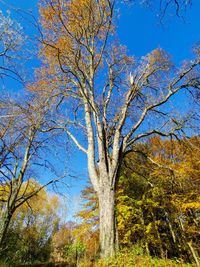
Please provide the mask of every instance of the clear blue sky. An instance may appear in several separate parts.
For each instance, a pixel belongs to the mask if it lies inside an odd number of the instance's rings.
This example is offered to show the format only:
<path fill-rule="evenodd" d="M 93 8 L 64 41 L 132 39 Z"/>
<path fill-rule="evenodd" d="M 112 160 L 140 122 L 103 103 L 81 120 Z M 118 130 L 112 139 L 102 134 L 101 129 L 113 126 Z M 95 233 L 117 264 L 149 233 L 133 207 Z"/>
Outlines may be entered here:
<path fill-rule="evenodd" d="M 119 17 L 117 20 L 119 40 L 123 44 L 127 46 L 129 53 L 139 58 L 144 56 L 152 50 L 160 46 L 167 52 L 171 54 L 176 64 L 178 64 L 185 59 L 189 59 L 191 56 L 191 46 L 200 40 L 200 1 L 196 0 L 193 6 L 188 9 L 184 22 L 176 17 L 169 17 L 165 20 L 171 21 L 163 25 L 158 25 L 158 20 L 152 11 L 143 7 L 130 6 L 120 5 L 119 10 Z M 72 170 L 71 174 L 80 176 L 82 180 L 78 180 L 78 182 L 71 180 L 70 184 L 77 184 L 70 190 L 70 195 L 79 194 L 82 185 L 84 185 L 87 177 L 87 168 L 86 157 L 80 152 L 74 151 L 73 155 L 70 160 L 70 169 Z M 16 1 L 12 0 L 6 0 L 7 4 L 13 5 L 17 8 L 20 8 L 26 11 L 32 10 L 37 18 L 37 0 L 20 0 Z M 34 33 L 34 29 L 32 27 L 26 20 L 22 20 L 21 23 L 24 28 L 25 32 L 33 37 Z M 34 59 L 29 67 L 34 67 L 34 65 L 39 63 Z M 0 1 L 0 6 L 4 11 L 7 9 Z M 14 12 L 12 12 L 11 17 L 18 18 Z"/>
<path fill-rule="evenodd" d="M 164 22 L 167 22 L 162 25 L 158 25 L 158 20 L 153 11 L 141 7 L 137 7 L 133 6 L 128 8 L 123 5 L 123 8 L 121 8 L 121 14 L 119 22 L 119 31 L 120 41 L 126 45 L 131 53 L 139 57 L 143 56 L 159 46 L 172 55 L 175 62 L 178 63 L 183 60 L 189 58 L 191 55 L 191 45 L 199 41 L 200 41 L 200 1 L 194 1 L 193 7 L 187 9 L 187 14 L 185 18 L 185 23 L 183 20 L 176 17 L 167 17 Z"/>

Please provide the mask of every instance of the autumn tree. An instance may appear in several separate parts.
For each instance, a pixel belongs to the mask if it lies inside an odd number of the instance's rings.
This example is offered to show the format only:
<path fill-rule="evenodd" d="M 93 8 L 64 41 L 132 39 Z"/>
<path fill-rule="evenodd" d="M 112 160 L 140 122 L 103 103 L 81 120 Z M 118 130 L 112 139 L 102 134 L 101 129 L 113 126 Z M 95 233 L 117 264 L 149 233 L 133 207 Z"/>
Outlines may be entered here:
<path fill-rule="evenodd" d="M 6 238 L 3 243 L 3 248 L 0 253 L 1 257 L 1 260 L 5 259 L 9 264 L 14 265 L 20 262 L 34 262 L 36 259 L 41 261 L 45 261 L 49 259 L 51 251 L 51 240 L 52 236 L 56 231 L 60 220 L 59 215 L 59 209 L 60 205 L 58 197 L 56 195 L 48 193 L 45 188 L 41 189 L 41 185 L 33 179 L 30 180 L 22 184 L 19 194 L 22 195 L 26 189 L 27 194 L 32 194 L 33 192 L 38 190 L 38 193 L 29 199 L 22 205 L 17 209 L 12 218 L 7 232 L 6 234 Z"/>
<path fill-rule="evenodd" d="M 198 148 L 199 138 L 195 136 L 191 138 L 179 140 L 162 139 L 158 136 L 154 136 L 145 144 L 133 147 L 133 151 L 125 157 L 118 187 L 119 189 L 117 199 L 118 207 L 119 241 L 124 245 L 138 244 L 146 250 L 146 254 L 172 258 L 178 257 L 187 262 L 194 262 L 199 266 L 198 256 L 199 252 L 198 237 L 199 239 L 199 193 L 199 156 L 200 156 Z"/>
<path fill-rule="evenodd" d="M 116 244 L 115 205 L 115 193 L 122 160 L 124 156 L 134 143 L 141 139 L 154 134 L 165 136 L 175 135 L 183 128 L 185 119 L 180 119 L 168 104 L 177 92 L 181 93 L 190 87 L 191 91 L 195 81 L 199 80 L 199 74 L 193 71 L 198 68 L 199 58 L 186 62 L 180 67 L 175 68 L 170 56 L 160 48 L 156 49 L 140 60 L 127 56 L 126 49 L 116 41 L 114 19 L 116 12 L 116 4 L 114 0 L 97 1 L 93 0 L 71 1 L 49 0 L 41 0 L 40 5 L 40 20 L 42 28 L 42 36 L 40 50 L 40 55 L 44 65 L 37 72 L 36 90 L 43 94 L 50 92 L 57 97 L 57 111 L 59 115 L 57 120 L 53 119 L 49 129 L 62 129 L 72 140 L 77 147 L 87 155 L 89 177 L 98 197 L 100 213 L 100 245 L 102 258 L 115 254 Z"/>
<path fill-rule="evenodd" d="M 168 226 L 170 234 L 174 244 L 174 251 L 180 249 L 179 253 L 180 253 L 182 257 L 186 256 L 188 261 L 194 261 L 200 267 L 199 258 L 199 251 L 200 253 L 198 242 L 200 232 L 199 231 L 199 214 L 200 204 L 198 191 L 200 187 L 199 178 L 199 173 L 200 169 L 199 162 L 200 155 L 199 150 L 199 138 L 195 136 L 186 139 L 170 142 L 170 140 L 163 140 L 157 137 L 151 140 L 153 144 L 151 154 L 155 156 L 153 161 L 154 167 L 152 174 L 157 181 L 162 181 L 162 202 L 163 210 L 165 210 L 166 222 Z"/>
<path fill-rule="evenodd" d="M 84 188 L 81 192 L 81 198 L 83 205 L 82 204 L 82 209 L 77 213 L 75 217 L 81 222 L 76 224 L 76 226 L 73 231 L 74 237 L 75 240 L 79 241 L 84 244 L 85 248 L 85 253 L 87 257 L 94 258 L 98 251 L 99 247 L 99 212 L 98 199 L 92 186 L 90 182 L 89 185 Z"/>
<path fill-rule="evenodd" d="M 55 262 L 60 262 L 67 261 L 66 257 L 67 249 L 68 248 L 73 244 L 74 240 L 74 238 L 73 231 L 76 226 L 77 225 L 73 222 L 70 221 L 66 223 L 61 225 L 57 230 L 52 237 L 51 248 L 51 259 Z"/>
<path fill-rule="evenodd" d="M 134 246 L 138 246 L 148 255 L 166 258 L 179 258 L 186 262 L 194 262 L 199 265 L 198 257 L 200 250 L 198 242 L 199 238 L 199 225 L 200 219 L 199 212 L 200 208 L 199 193 L 200 186 L 199 179 L 199 160 L 200 156 L 198 147 L 199 145 L 199 138 L 195 136 L 191 138 L 182 140 L 164 139 L 155 136 L 149 139 L 147 143 L 136 144 L 123 160 L 118 184 L 116 194 L 118 234 L 120 248 L 130 248 Z M 86 236 L 85 240 L 82 239 L 85 245 L 92 239 L 92 233 L 97 233 L 99 220 L 97 197 L 95 197 L 94 191 L 90 185 L 82 191 L 83 208 L 77 215 L 81 222 L 77 227 L 75 234 L 79 237 Z M 94 248 L 95 244 L 93 240 L 91 247 Z M 95 252 L 92 253 L 94 258 Z"/>
<path fill-rule="evenodd" d="M 29 95 L 29 98 L 24 97 L 23 103 L 21 99 L 19 101 L 11 99 L 7 97 L 1 98 L 0 105 L 0 110 L 1 114 L 0 118 L 1 122 L 0 127 L 0 197 L 1 209 L 0 232 L 0 245 L 2 245 L 7 230 L 15 211 L 22 205 L 35 195 L 47 185 L 57 181 L 56 179 L 50 181 L 45 185 L 41 186 L 30 191 L 30 187 L 28 182 L 31 177 L 31 173 L 35 170 L 34 166 L 36 165 L 49 167 L 48 160 L 43 161 L 41 155 L 42 152 L 47 149 L 47 146 L 49 142 L 49 135 L 43 134 L 40 133 L 41 126 L 48 122 L 46 117 L 50 102 L 47 103 L 47 99 L 39 98 L 33 95 Z M 24 186 L 25 181 L 27 186 Z"/>

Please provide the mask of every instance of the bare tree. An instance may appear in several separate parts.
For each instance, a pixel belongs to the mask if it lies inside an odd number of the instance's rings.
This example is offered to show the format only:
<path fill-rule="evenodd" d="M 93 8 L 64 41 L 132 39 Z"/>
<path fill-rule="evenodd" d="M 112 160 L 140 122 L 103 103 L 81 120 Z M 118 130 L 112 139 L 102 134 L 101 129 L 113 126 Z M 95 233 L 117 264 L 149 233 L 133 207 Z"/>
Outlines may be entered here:
<path fill-rule="evenodd" d="M 26 202 L 32 197 L 38 193 L 41 189 L 50 184 L 57 182 L 61 177 L 55 179 L 50 181 L 46 184 L 33 189 L 29 188 L 29 180 L 34 172 L 33 172 L 35 164 L 41 168 L 47 165 L 48 160 L 40 158 L 40 152 L 45 149 L 49 142 L 49 140 L 52 136 L 40 132 L 41 126 L 42 128 L 47 121 L 46 117 L 49 106 L 49 99 L 41 100 L 43 99 L 31 95 L 28 100 L 23 99 L 23 103 L 19 103 L 8 98 L 1 99 L 0 104 L 0 154 L 0 197 L 1 209 L 0 232 L 0 247 L 2 246 L 9 224 L 13 215 L 17 208 Z M 24 184 L 25 184 L 23 191 L 21 190 Z"/>
<path fill-rule="evenodd" d="M 200 62 L 198 56 L 195 60 L 185 63 L 179 68 L 175 68 L 169 55 L 160 48 L 153 51 L 145 57 L 138 61 L 133 58 L 127 56 L 125 48 L 115 41 L 113 36 L 115 28 L 114 24 L 115 0 L 98 1 L 94 0 L 78 1 L 43 0 L 40 7 L 41 21 L 43 29 L 41 52 L 44 62 L 43 66 L 38 73 L 35 89 L 44 95 L 50 92 L 57 97 L 57 109 L 60 113 L 56 121 L 52 119 L 50 129 L 62 129 L 72 140 L 77 147 L 87 155 L 89 176 L 92 184 L 98 196 L 100 211 L 100 246 L 102 258 L 115 254 L 116 242 L 115 199 L 115 192 L 122 160 L 124 155 L 132 146 L 137 141 L 154 134 L 165 136 L 177 135 L 183 129 L 186 118 L 179 118 L 170 105 L 174 95 L 190 88 L 192 90 L 194 82 L 200 79 L 198 72 L 193 71 L 198 67 Z"/>

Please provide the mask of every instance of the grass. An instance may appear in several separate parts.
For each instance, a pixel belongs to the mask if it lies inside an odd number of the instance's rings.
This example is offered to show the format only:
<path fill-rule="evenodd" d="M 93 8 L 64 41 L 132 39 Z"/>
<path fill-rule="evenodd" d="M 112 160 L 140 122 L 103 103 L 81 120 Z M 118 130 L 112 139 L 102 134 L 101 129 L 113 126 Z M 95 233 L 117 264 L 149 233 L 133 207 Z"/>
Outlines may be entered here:
<path fill-rule="evenodd" d="M 130 250 L 125 250 L 118 253 L 117 253 L 116 257 L 105 259 L 107 260 L 96 260 L 92 265 L 92 263 L 88 261 L 82 262 L 77 266 L 80 267 L 154 267 L 188 267 L 197 266 L 194 264 L 184 263 L 180 260 L 176 260 L 162 259 L 151 257 L 144 255 L 141 249 L 136 247 L 137 248 L 133 248 Z"/>

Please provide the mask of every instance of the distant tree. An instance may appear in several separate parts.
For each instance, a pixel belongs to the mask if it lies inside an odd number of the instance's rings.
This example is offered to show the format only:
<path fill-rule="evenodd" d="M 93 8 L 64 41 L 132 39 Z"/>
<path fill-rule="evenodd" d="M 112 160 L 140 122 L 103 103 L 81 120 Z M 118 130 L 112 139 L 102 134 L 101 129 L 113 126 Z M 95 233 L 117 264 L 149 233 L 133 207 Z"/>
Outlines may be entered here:
<path fill-rule="evenodd" d="M 127 56 L 126 49 L 117 42 L 114 37 L 115 25 L 114 27 L 115 1 L 106 0 L 102 1 L 88 0 L 76 1 L 42 0 L 40 6 L 41 23 L 43 36 L 42 35 L 40 54 L 43 61 L 43 66 L 37 73 L 37 82 L 34 88 L 42 94 L 50 92 L 57 97 L 57 109 L 60 113 L 58 119 L 53 121 L 49 130 L 56 129 L 62 129 L 72 140 L 77 147 L 87 155 L 89 176 L 98 197 L 100 214 L 100 246 L 102 258 L 115 254 L 116 243 L 115 210 L 115 194 L 122 161 L 125 154 L 139 139 L 155 134 L 166 136 L 174 136 L 184 125 L 185 119 L 178 118 L 176 113 L 171 110 L 167 105 L 176 93 L 180 93 L 194 86 L 193 82 L 199 80 L 199 74 L 194 71 L 199 66 L 199 57 L 192 61 L 186 62 L 179 68 L 175 68 L 169 55 L 160 48 L 153 51 L 139 61 Z"/>
<path fill-rule="evenodd" d="M 73 233 L 75 240 L 79 241 L 83 243 L 85 247 L 85 253 L 88 257 L 92 258 L 96 255 L 99 248 L 99 211 L 98 198 L 91 184 L 88 185 L 88 186 L 84 188 L 81 192 L 81 199 L 83 204 L 82 206 L 82 210 L 77 213 L 75 217 L 79 219 L 77 220 L 81 222 L 77 224 L 75 228 L 74 227 Z"/>
<path fill-rule="evenodd" d="M 70 247 L 74 242 L 74 238 L 73 231 L 75 227 L 76 226 L 74 222 L 73 222 L 70 221 L 65 224 L 60 226 L 57 230 L 52 237 L 51 248 L 51 259 L 55 262 L 61 262 L 66 261 L 66 255 L 67 251 L 66 247 Z"/>
<path fill-rule="evenodd" d="M 0 78 L 4 78 L 4 76 L 11 77 L 15 79 L 19 79 L 21 80 L 19 68 L 17 68 L 18 65 L 20 60 L 22 60 L 22 47 L 24 44 L 26 39 L 23 34 L 23 30 L 20 24 L 17 22 L 11 19 L 10 14 L 11 13 L 7 12 L 7 16 L 4 15 L 2 11 L 0 11 Z M 23 50 L 25 50 L 24 47 Z"/>

